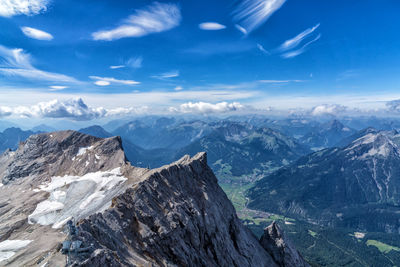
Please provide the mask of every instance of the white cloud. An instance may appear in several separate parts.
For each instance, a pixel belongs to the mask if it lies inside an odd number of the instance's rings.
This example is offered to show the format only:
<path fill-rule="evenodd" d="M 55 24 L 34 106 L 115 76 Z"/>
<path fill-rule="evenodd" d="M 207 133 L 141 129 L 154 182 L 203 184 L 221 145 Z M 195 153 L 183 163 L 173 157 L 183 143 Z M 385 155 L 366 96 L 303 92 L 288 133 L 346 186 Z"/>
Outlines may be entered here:
<path fill-rule="evenodd" d="M 128 60 L 127 61 L 125 65 L 128 67 L 132 68 L 137 69 L 142 67 L 143 59 L 144 58 L 140 56 L 138 57 L 133 57 Z"/>
<path fill-rule="evenodd" d="M 217 113 L 224 113 L 231 112 L 243 109 L 244 107 L 243 105 L 237 102 L 227 103 L 229 102 L 222 102 L 214 104 L 210 103 L 202 102 L 192 103 L 194 102 L 190 102 L 182 104 L 177 108 L 171 107 L 169 108 L 170 112 L 187 113 L 198 113 L 202 114 Z"/>
<path fill-rule="evenodd" d="M 295 83 L 304 82 L 303 80 L 260 80 L 257 82 L 263 83 L 278 84 L 288 83 L 295 82 Z"/>
<path fill-rule="evenodd" d="M 0 107 L 0 117 L 11 116 L 34 118 L 61 118 L 82 121 L 114 116 L 121 116 L 144 113 L 148 111 L 148 106 L 123 108 L 123 107 L 108 109 L 102 107 L 94 108 L 87 105 L 84 102 L 80 97 L 75 99 L 59 100 L 57 99 L 46 102 L 41 102 L 37 104 L 30 106 L 4 107 Z"/>
<path fill-rule="evenodd" d="M 226 28 L 226 26 L 215 22 L 206 22 L 199 24 L 199 28 L 203 30 L 221 30 Z"/>
<path fill-rule="evenodd" d="M 282 7 L 286 0 L 243 0 L 236 8 L 234 12 L 234 19 L 239 27 L 237 27 L 239 30 L 246 34 L 256 29 L 266 22 L 272 14 Z"/>
<path fill-rule="evenodd" d="M 21 27 L 22 32 L 27 36 L 34 39 L 41 40 L 46 40 L 48 41 L 53 39 L 53 36 L 50 34 L 41 30 L 29 27 Z"/>
<path fill-rule="evenodd" d="M 184 89 L 182 86 L 177 86 L 173 89 L 176 91 L 180 91 Z"/>
<path fill-rule="evenodd" d="M 110 41 L 128 37 L 141 37 L 150 34 L 166 31 L 178 26 L 181 20 L 181 14 L 180 9 L 177 4 L 160 3 L 156 2 L 142 9 L 137 9 L 134 14 L 127 19 L 119 26 L 110 30 L 103 30 L 92 33 L 93 40 L 99 40 Z"/>
<path fill-rule="evenodd" d="M 315 38 L 304 45 L 299 49 L 287 52 L 287 53 L 282 54 L 282 57 L 285 58 L 292 58 L 297 56 L 305 52 L 308 46 L 313 43 L 320 39 L 321 35 L 319 33 Z"/>
<path fill-rule="evenodd" d="M 389 110 L 389 111 L 397 113 L 400 113 L 400 99 L 396 99 L 398 100 L 392 100 L 387 102 L 386 105 Z"/>
<path fill-rule="evenodd" d="M 342 105 L 334 104 L 323 104 L 321 105 L 320 105 L 313 107 L 310 113 L 311 115 L 316 116 L 333 115 L 337 115 L 341 113 L 346 112 L 348 108 Z"/>
<path fill-rule="evenodd" d="M 111 83 L 107 81 L 99 80 L 97 81 L 95 81 L 94 84 L 100 86 L 109 86 Z"/>
<path fill-rule="evenodd" d="M 80 83 L 75 78 L 61 74 L 49 72 L 37 69 L 31 63 L 31 56 L 20 48 L 10 49 L 0 45 L 0 73 L 7 76 L 17 76 L 29 79 L 36 80 L 59 82 Z"/>
<path fill-rule="evenodd" d="M 63 86 L 55 85 L 53 86 L 49 86 L 50 89 L 48 90 L 53 91 L 58 91 L 63 90 L 69 87 L 67 86 Z"/>
<path fill-rule="evenodd" d="M 50 1 L 48 0 L 1 0 L 0 3 L 0 16 L 7 17 L 11 17 L 17 15 L 34 15 L 38 14 L 47 10 L 47 5 L 48 5 Z"/>
<path fill-rule="evenodd" d="M 320 24 L 318 22 L 318 24 L 312 27 L 307 29 L 294 37 L 290 39 L 285 41 L 278 49 L 279 51 L 284 52 L 286 52 L 281 55 L 283 58 L 292 58 L 297 56 L 305 52 L 308 46 L 313 43 L 320 39 L 321 35 L 322 34 L 319 34 L 314 38 L 310 41 L 309 41 L 302 46 L 300 48 L 296 49 L 303 41 L 312 35 L 315 30 L 319 28 Z"/>
<path fill-rule="evenodd" d="M 261 44 L 257 44 L 257 48 L 266 55 L 270 55 L 271 53 L 264 48 Z"/>
<path fill-rule="evenodd" d="M 12 109 L 11 109 L 7 107 L 1 107 L 0 105 L 0 118 L 10 116 L 12 113 Z"/>
<path fill-rule="evenodd" d="M 237 24 L 235 24 L 236 29 L 238 30 L 245 35 L 247 35 L 247 33 L 248 33 L 246 29 L 241 26 Z"/>
<path fill-rule="evenodd" d="M 123 65 L 113 65 L 115 66 L 110 66 L 110 69 L 117 69 L 124 68 L 127 66 Z"/>
<path fill-rule="evenodd" d="M 286 51 L 292 49 L 296 47 L 306 38 L 316 30 L 320 25 L 319 22 L 318 24 L 311 28 L 309 28 L 299 34 L 293 38 L 285 41 L 280 47 L 281 52 L 282 51 Z"/>
<path fill-rule="evenodd" d="M 179 77 L 180 73 L 178 70 L 175 70 L 171 71 L 152 76 L 154 78 L 164 80 L 162 79 L 167 79 Z"/>
<path fill-rule="evenodd" d="M 141 83 L 133 80 L 121 80 L 110 77 L 109 77 L 90 76 L 89 77 L 90 79 L 95 80 L 97 80 L 93 83 L 99 86 L 107 86 L 111 84 L 112 83 L 116 84 L 129 85 L 137 85 Z"/>

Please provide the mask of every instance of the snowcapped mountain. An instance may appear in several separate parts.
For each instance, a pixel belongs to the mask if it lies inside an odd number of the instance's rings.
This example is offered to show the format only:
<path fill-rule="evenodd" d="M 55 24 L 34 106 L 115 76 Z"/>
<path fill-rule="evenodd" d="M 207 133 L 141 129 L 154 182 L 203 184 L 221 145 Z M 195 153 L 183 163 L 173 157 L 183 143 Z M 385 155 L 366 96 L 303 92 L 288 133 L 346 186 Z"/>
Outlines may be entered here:
<path fill-rule="evenodd" d="M 74 236 L 75 244 L 85 244 L 85 253 L 68 254 L 68 266 L 291 266 L 294 262 L 298 266 L 309 266 L 282 233 L 278 226 L 274 224 L 264 232 L 261 240 L 257 240 L 254 236 L 239 220 L 233 206 L 217 183 L 217 179 L 207 164 L 206 153 L 200 153 L 191 158 L 187 155 L 174 163 L 152 170 L 131 166 L 126 160 L 120 137 L 100 138 L 73 131 L 61 131 L 31 136 L 14 151 L 8 151 L 0 157 L 0 243 L 0 264 L 8 266 L 63 266 L 67 260 L 60 250 L 60 245 L 67 237 L 63 227 L 71 218 L 78 223 Z"/>
<path fill-rule="evenodd" d="M 336 148 L 326 149 L 303 157 L 291 165 L 280 170 L 261 180 L 249 191 L 250 207 L 277 212 L 309 220 L 325 225 L 332 225 L 356 228 L 371 231 L 394 232 L 400 232 L 400 161 L 399 134 L 394 131 L 375 131 L 367 130 L 364 134 L 343 148 Z"/>

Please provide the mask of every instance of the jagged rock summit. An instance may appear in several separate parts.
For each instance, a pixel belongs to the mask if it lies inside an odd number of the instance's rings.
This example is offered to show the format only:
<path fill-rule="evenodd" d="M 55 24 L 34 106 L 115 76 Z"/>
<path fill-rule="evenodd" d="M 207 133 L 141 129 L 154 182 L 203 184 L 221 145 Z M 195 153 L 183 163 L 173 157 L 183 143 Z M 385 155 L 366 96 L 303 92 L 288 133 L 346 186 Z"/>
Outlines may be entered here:
<path fill-rule="evenodd" d="M 232 205 L 218 184 L 212 170 L 208 167 L 206 153 L 200 153 L 193 157 L 186 156 L 176 162 L 154 170 L 132 167 L 125 159 L 120 138 L 114 137 L 103 139 L 71 131 L 65 131 L 32 136 L 15 151 L 9 151 L 0 157 L 0 177 L 4 185 L 0 187 L 0 247 L 15 245 L 8 251 L 0 251 L 1 265 L 16 266 L 60 266 L 65 265 L 65 256 L 60 253 L 60 244 L 67 236 L 61 231 L 64 224 L 73 217 L 78 223 L 78 239 L 91 248 L 90 253 L 84 255 L 70 256 L 67 264 L 71 266 L 287 266 L 272 255 L 239 220 Z M 285 259 L 298 257 L 285 255 L 294 251 L 285 249 L 282 253 Z M 272 249 L 278 243 L 271 242 Z"/>
<path fill-rule="evenodd" d="M 276 262 L 281 266 L 294 266 L 307 267 L 311 266 L 307 263 L 305 261 L 291 242 L 286 236 L 280 228 L 278 224 L 274 221 L 271 225 L 264 229 L 264 233 L 261 237 L 260 242 L 264 249 L 266 249 Z"/>

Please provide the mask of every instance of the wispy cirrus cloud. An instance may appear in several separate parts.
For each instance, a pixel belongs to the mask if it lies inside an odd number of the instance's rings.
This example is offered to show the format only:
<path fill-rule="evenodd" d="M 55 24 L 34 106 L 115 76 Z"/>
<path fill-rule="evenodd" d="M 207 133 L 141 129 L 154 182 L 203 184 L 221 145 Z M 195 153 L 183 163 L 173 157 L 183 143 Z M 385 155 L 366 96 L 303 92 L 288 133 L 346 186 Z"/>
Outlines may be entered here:
<path fill-rule="evenodd" d="M 296 47 L 306 38 L 316 30 L 320 25 L 320 23 L 318 23 L 318 24 L 311 28 L 309 28 L 295 36 L 295 37 L 285 41 L 280 47 L 281 52 L 282 51 L 286 51 L 292 49 Z"/>
<path fill-rule="evenodd" d="M 89 76 L 90 79 L 95 80 L 94 84 L 98 85 L 99 86 L 107 86 L 113 83 L 115 84 L 130 85 L 136 85 L 140 84 L 140 82 L 132 80 L 122 80 L 111 77 L 105 77 L 93 76 Z"/>
<path fill-rule="evenodd" d="M 247 34 L 251 32 L 259 27 L 267 21 L 269 17 L 282 7 L 286 0 L 242 0 L 240 4 L 236 8 L 233 13 L 235 22 L 237 23 L 237 27 L 242 33 Z"/>
<path fill-rule="evenodd" d="M 80 83 L 75 78 L 62 74 L 44 71 L 36 68 L 32 65 L 31 60 L 31 56 L 22 49 L 16 48 L 11 49 L 0 45 L 0 73 L 6 76 L 11 77 L 20 77 L 32 80 L 37 80 L 46 81 L 57 82 Z"/>
<path fill-rule="evenodd" d="M 270 55 L 271 53 L 264 48 L 261 44 L 257 43 L 257 47 L 260 51 L 266 55 Z"/>
<path fill-rule="evenodd" d="M 37 104 L 29 106 L 5 107 L 0 106 L 0 117 L 6 117 L 11 116 L 33 118 L 56 118 L 69 119 L 79 121 L 83 121 L 114 116 L 122 116 L 136 114 L 142 114 L 148 111 L 148 107 L 146 106 L 124 108 L 122 107 L 108 109 L 101 107 L 94 108 L 89 106 L 80 98 L 76 98 L 74 99 L 61 100 L 55 99 L 50 101 L 37 103 Z"/>
<path fill-rule="evenodd" d="M 53 39 L 53 37 L 51 34 L 41 30 L 29 27 L 21 27 L 22 32 L 28 37 L 33 38 L 31 39 L 44 40 L 49 41 Z"/>
<path fill-rule="evenodd" d="M 179 70 L 171 70 L 173 71 L 165 72 L 157 75 L 151 76 L 154 78 L 162 80 L 173 78 L 179 77 L 180 73 Z"/>
<path fill-rule="evenodd" d="M 194 102 L 189 102 L 187 103 L 181 104 L 180 106 L 176 108 L 174 107 L 170 107 L 169 110 L 170 112 L 179 113 L 198 113 L 202 114 L 219 113 L 224 113 L 231 112 L 243 109 L 244 107 L 243 105 L 238 102 L 234 102 L 230 103 L 226 102 L 222 102 L 214 104 L 205 102 L 200 102 L 192 103 Z"/>
<path fill-rule="evenodd" d="M 199 28 L 203 30 L 221 30 L 226 29 L 226 26 L 216 22 L 204 22 L 199 24 Z"/>
<path fill-rule="evenodd" d="M 102 30 L 92 33 L 92 38 L 95 40 L 111 41 L 123 38 L 132 37 L 141 37 L 150 34 L 166 31 L 176 27 L 180 24 L 181 18 L 181 14 L 179 6 L 177 4 L 169 3 L 160 3 L 156 2 L 142 9 L 135 10 L 135 13 L 123 21 L 119 27 L 107 30 Z"/>
<path fill-rule="evenodd" d="M 318 34 L 315 38 L 305 44 L 300 48 L 299 49 L 290 51 L 281 55 L 284 58 L 292 58 L 297 56 L 305 52 L 306 51 L 308 46 L 313 43 L 320 39 L 321 35 L 322 34 Z"/>
<path fill-rule="evenodd" d="M 275 84 L 280 84 L 293 83 L 297 83 L 304 82 L 304 80 L 259 80 L 258 82 L 262 83 Z"/>
<path fill-rule="evenodd" d="M 50 1 L 48 0 L 4 0 L 0 1 L 0 16 L 7 17 L 11 17 L 17 15 L 34 15 L 38 14 L 47 10 L 47 7 Z"/>
<path fill-rule="evenodd" d="M 138 69 L 142 67 L 143 62 L 143 58 L 142 56 L 138 56 L 136 57 L 132 57 L 125 61 L 123 64 L 119 65 L 114 65 L 110 66 L 110 69 L 119 69 L 129 67 L 129 68 Z"/>
<path fill-rule="evenodd" d="M 284 53 L 280 55 L 284 58 L 292 58 L 297 56 L 305 52 L 308 46 L 313 43 L 320 39 L 321 35 L 321 34 L 316 35 L 312 40 L 308 38 L 313 36 L 314 31 L 318 29 L 320 25 L 320 23 L 319 23 L 314 26 L 305 30 L 294 37 L 285 41 L 281 45 L 278 49 L 279 52 L 283 52 Z M 310 40 L 301 46 L 300 46 L 306 38 Z"/>

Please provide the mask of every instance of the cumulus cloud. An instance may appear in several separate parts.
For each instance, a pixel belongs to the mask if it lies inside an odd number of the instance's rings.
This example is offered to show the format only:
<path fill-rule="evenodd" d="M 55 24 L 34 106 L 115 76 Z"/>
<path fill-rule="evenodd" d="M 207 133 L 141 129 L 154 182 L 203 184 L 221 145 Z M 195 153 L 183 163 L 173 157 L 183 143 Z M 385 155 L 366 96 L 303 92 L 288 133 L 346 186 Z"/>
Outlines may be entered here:
<path fill-rule="evenodd" d="M 66 75 L 40 70 L 34 67 L 31 62 L 31 56 L 22 49 L 18 48 L 11 49 L 0 45 L 0 73 L 7 76 L 15 76 L 35 80 L 51 81 L 56 82 L 61 82 L 78 83 L 78 81 L 74 78 Z"/>
<path fill-rule="evenodd" d="M 121 80 L 110 77 L 88 76 L 91 79 L 96 81 L 93 83 L 99 86 L 107 86 L 111 84 L 112 83 L 116 84 L 129 85 L 136 85 L 141 83 L 133 80 Z"/>
<path fill-rule="evenodd" d="M 216 22 L 206 22 L 199 24 L 199 28 L 203 30 L 221 30 L 226 28 L 226 26 Z"/>
<path fill-rule="evenodd" d="M 0 118 L 10 116 L 12 113 L 12 109 L 11 109 L 7 107 L 1 107 L 0 105 Z"/>
<path fill-rule="evenodd" d="M 173 89 L 176 91 L 180 91 L 184 89 L 182 86 L 177 86 Z"/>
<path fill-rule="evenodd" d="M 102 107 L 94 108 L 86 105 L 81 98 L 75 99 L 63 100 L 61 101 L 56 99 L 48 102 L 41 102 L 35 105 L 29 106 L 7 107 L 0 107 L 0 117 L 11 116 L 43 118 L 61 118 L 82 121 L 106 117 L 127 115 L 132 114 L 139 114 L 147 112 L 148 108 L 145 106 L 141 107 L 137 107 L 106 109 Z"/>
<path fill-rule="evenodd" d="M 338 115 L 339 114 L 347 111 L 347 107 L 341 105 L 335 104 L 323 104 L 321 105 L 320 105 L 313 107 L 310 113 L 311 115 L 316 116 L 334 115 Z"/>
<path fill-rule="evenodd" d="M 21 27 L 22 32 L 27 36 L 34 39 L 40 40 L 44 40 L 48 41 L 53 39 L 53 36 L 50 34 L 41 30 L 29 27 Z"/>
<path fill-rule="evenodd" d="M 390 111 L 398 113 L 400 113 L 400 99 L 395 100 L 389 101 L 386 104 L 386 105 Z"/>
<path fill-rule="evenodd" d="M 234 19 L 237 23 L 237 29 L 246 34 L 256 29 L 266 22 L 272 14 L 282 7 L 286 0 L 242 0 L 240 4 L 236 8 L 233 13 Z"/>
<path fill-rule="evenodd" d="M 160 3 L 156 2 L 142 9 L 137 9 L 134 14 L 129 17 L 119 26 L 113 29 L 97 31 L 92 34 L 92 38 L 95 40 L 99 40 L 110 41 L 128 37 L 141 37 L 150 34 L 166 31 L 176 27 L 180 24 L 181 16 L 180 8 L 176 4 L 168 3 Z"/>
<path fill-rule="evenodd" d="M 11 17 L 17 15 L 34 15 L 38 14 L 47 10 L 47 5 L 48 5 L 50 1 L 48 0 L 3 0 L 1 1 L 0 2 L 0 16 L 7 17 Z"/>
<path fill-rule="evenodd" d="M 224 113 L 231 112 L 243 109 L 244 107 L 243 105 L 237 102 L 227 103 L 229 102 L 222 102 L 214 104 L 210 103 L 202 102 L 192 103 L 194 102 L 190 102 L 182 104 L 177 108 L 173 107 L 169 108 L 170 112 L 187 113 L 198 113 L 202 114 L 219 113 Z"/>

